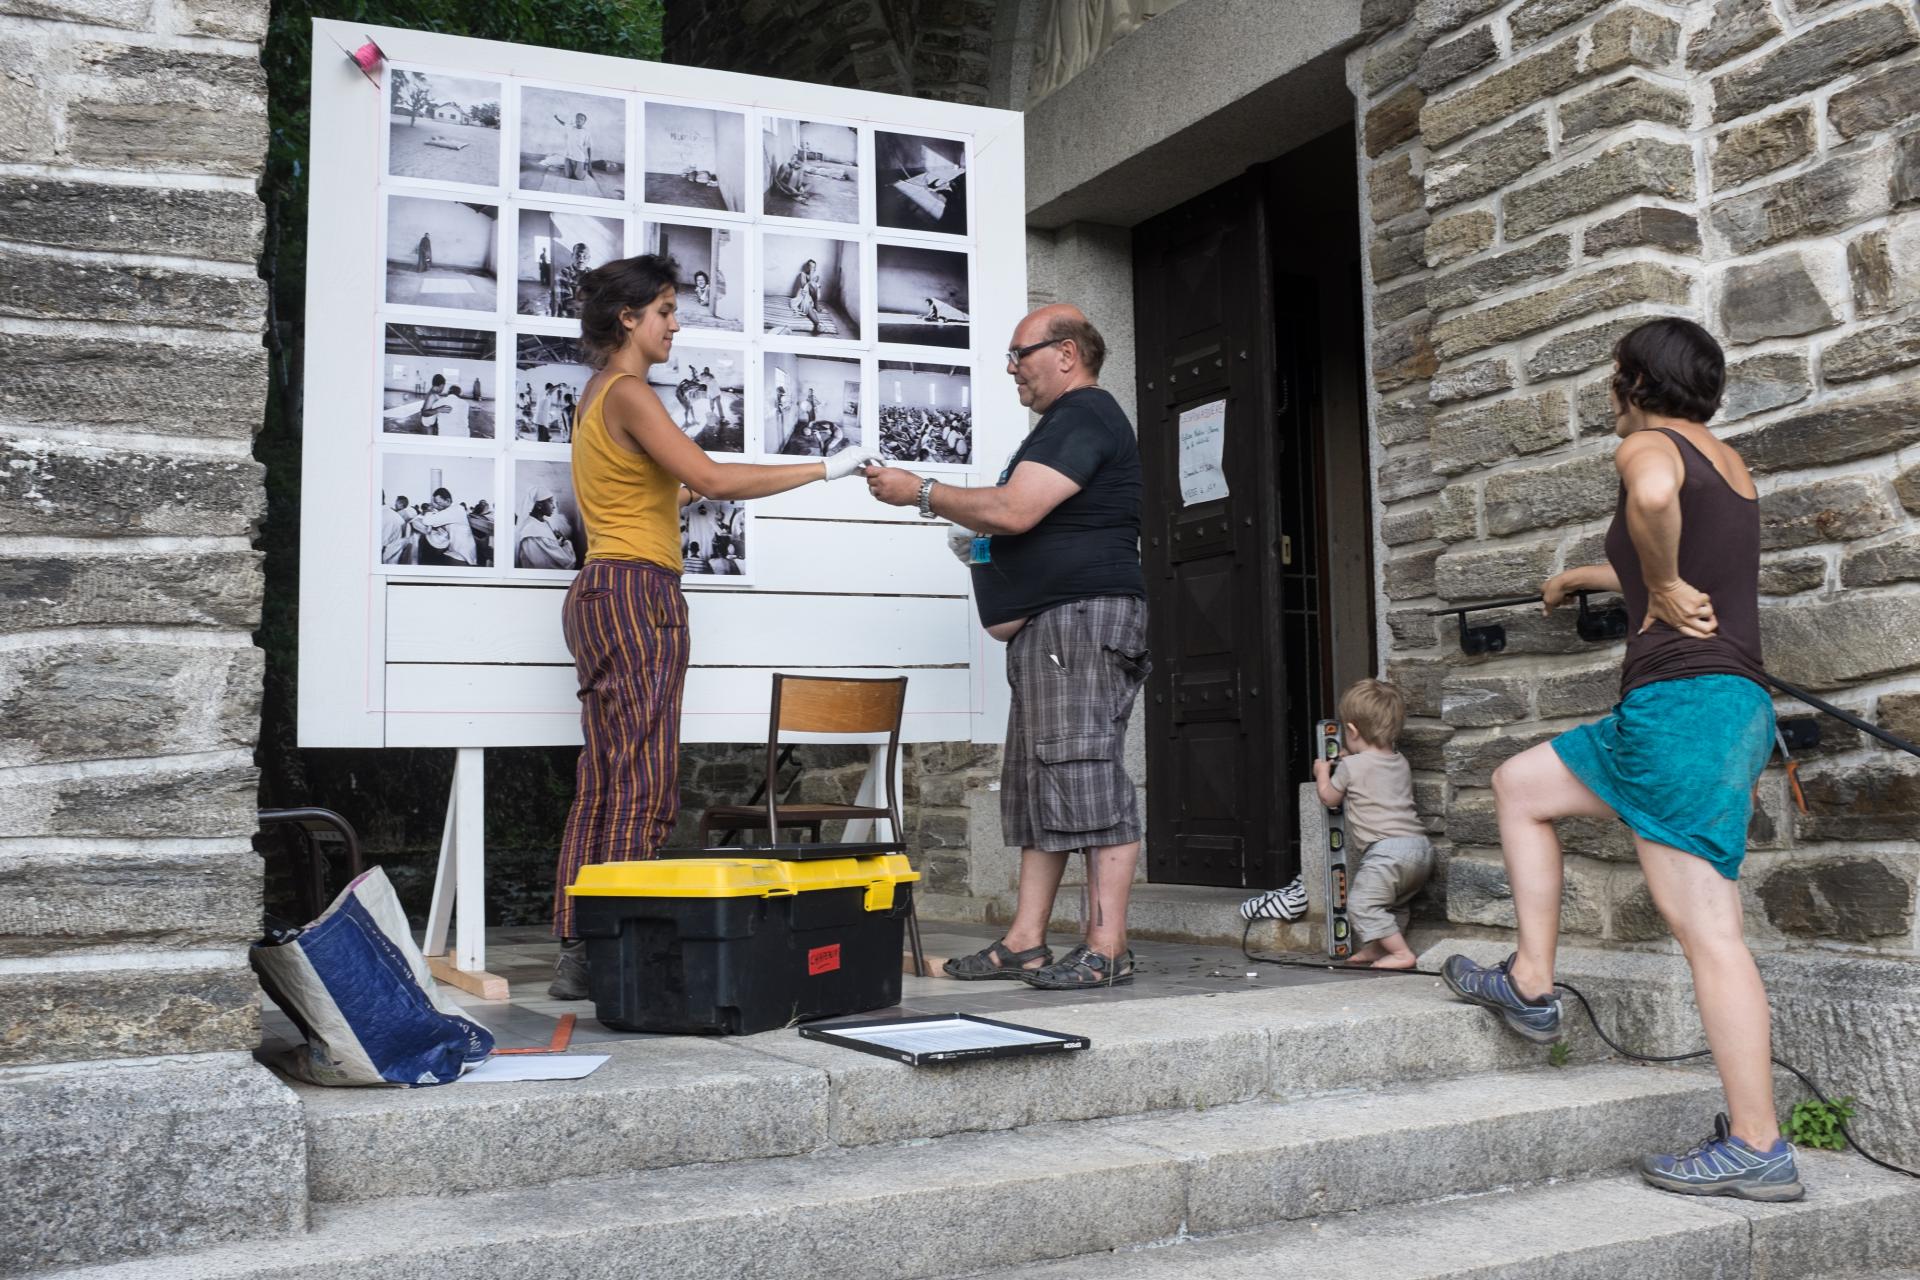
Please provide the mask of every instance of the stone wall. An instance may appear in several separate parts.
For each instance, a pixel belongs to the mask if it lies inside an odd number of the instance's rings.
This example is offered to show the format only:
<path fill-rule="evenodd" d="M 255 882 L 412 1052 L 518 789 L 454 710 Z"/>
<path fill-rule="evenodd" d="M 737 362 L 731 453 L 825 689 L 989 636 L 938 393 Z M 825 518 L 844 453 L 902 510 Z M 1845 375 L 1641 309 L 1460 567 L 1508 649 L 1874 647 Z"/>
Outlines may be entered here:
<path fill-rule="evenodd" d="M 249 636 L 258 620 L 262 577 L 250 537 L 265 505 L 260 470 L 249 454 L 265 394 L 264 288 L 256 273 L 263 213 L 255 191 L 266 145 L 265 83 L 257 55 L 268 17 L 265 0 L 0 0 L 0 496 L 0 1236 L 10 1243 L 0 1273 L 209 1239 L 292 1230 L 304 1219 L 303 1148 L 291 1095 L 246 1056 L 258 1042 L 257 992 L 244 953 L 258 926 L 261 872 L 251 847 L 261 659 Z"/>
<path fill-rule="evenodd" d="M 1920 37 L 1912 5 L 1881 0 L 1365 0 L 1370 43 L 1349 58 L 1349 79 L 1364 113 L 1360 136 L 1370 244 L 1369 306 L 1384 661 L 1417 712 L 1409 733 L 1423 804 L 1449 846 L 1435 906 L 1456 924 L 1506 926 L 1513 921 L 1488 791 L 1491 769 L 1516 752 L 1611 706 L 1621 648 L 1579 641 L 1571 617 L 1508 611 L 1506 653 L 1475 660 L 1426 611 L 1444 604 L 1531 593 L 1556 569 L 1596 561 L 1614 497 L 1606 382 L 1612 341 L 1649 314 L 1698 318 L 1727 344 L 1731 386 L 1716 429 L 1745 453 L 1762 489 L 1764 635 L 1769 669 L 1910 736 L 1920 722 L 1920 289 Z M 1916 953 L 1915 884 L 1920 878 L 1920 763 L 1829 721 L 1802 771 L 1810 813 L 1793 813 L 1777 766 L 1763 780 L 1745 877 L 1750 937 L 1763 949 L 1811 942 L 1910 957 Z M 1622 827 L 1567 823 L 1567 930 L 1621 944 L 1664 939 Z"/>

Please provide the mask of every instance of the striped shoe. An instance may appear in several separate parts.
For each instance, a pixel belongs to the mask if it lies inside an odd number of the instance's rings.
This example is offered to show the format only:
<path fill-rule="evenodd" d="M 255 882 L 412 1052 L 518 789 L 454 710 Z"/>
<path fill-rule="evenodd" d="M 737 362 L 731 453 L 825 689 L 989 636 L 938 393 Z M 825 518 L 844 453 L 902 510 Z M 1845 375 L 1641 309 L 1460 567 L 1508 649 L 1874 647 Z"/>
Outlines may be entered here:
<path fill-rule="evenodd" d="M 1716 1116 L 1714 1136 L 1682 1155 L 1651 1155 L 1640 1158 L 1637 1169 L 1644 1180 L 1655 1187 L 1680 1194 L 1726 1196 L 1759 1201 L 1792 1201 L 1802 1198 L 1805 1189 L 1798 1178 L 1793 1147 L 1782 1137 L 1767 1152 L 1758 1151 L 1731 1133 L 1725 1113 Z"/>
<path fill-rule="evenodd" d="M 1301 919 L 1307 913 L 1308 897 L 1301 878 L 1297 876 L 1283 888 L 1266 891 L 1247 899 L 1240 905 L 1239 912 L 1245 920 L 1272 919 L 1289 922 Z"/>

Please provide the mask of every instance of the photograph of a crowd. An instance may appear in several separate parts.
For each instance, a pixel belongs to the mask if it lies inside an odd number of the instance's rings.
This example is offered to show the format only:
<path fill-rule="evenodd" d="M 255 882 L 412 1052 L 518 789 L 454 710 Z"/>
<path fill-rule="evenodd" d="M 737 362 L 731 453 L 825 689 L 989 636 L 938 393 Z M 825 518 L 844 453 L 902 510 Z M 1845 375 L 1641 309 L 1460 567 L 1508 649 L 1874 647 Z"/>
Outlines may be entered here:
<path fill-rule="evenodd" d="M 440 72 L 395 68 L 389 71 L 387 172 L 396 177 L 491 187 L 500 186 L 503 85 L 500 81 L 456 76 Z"/>
<path fill-rule="evenodd" d="M 493 332 L 412 324 L 390 323 L 385 326 L 384 355 L 381 366 L 382 433 L 450 439 L 491 439 L 495 438 L 496 339 Z"/>
<path fill-rule="evenodd" d="M 490 457 L 388 453 L 381 456 L 379 506 L 379 558 L 382 565 L 472 570 L 491 568 L 494 563 L 496 461 Z"/>
<path fill-rule="evenodd" d="M 745 400 L 745 352 L 737 349 L 707 348 L 676 339 L 668 360 L 651 366 L 646 377 L 672 418 L 698 446 L 708 453 L 744 455 L 746 451 Z"/>
<path fill-rule="evenodd" d="M 960 141 L 876 130 L 874 137 L 876 184 L 876 220 L 879 227 L 915 231 L 936 232 L 964 236 L 969 228 L 966 183 L 966 146 Z"/>
<path fill-rule="evenodd" d="M 529 192 L 619 201 L 626 200 L 626 103 L 623 99 L 576 91 L 525 86 L 520 91 L 518 189 Z"/>
<path fill-rule="evenodd" d="M 879 404 L 879 457 L 888 462 L 969 466 L 973 458 L 973 427 L 970 374 L 967 367 L 884 361 L 878 362 Z"/>
<path fill-rule="evenodd" d="M 858 135 L 854 127 L 769 116 L 762 117 L 763 212 L 769 216 L 844 223 L 860 223 L 861 213 Z"/>
<path fill-rule="evenodd" d="M 569 444 L 577 402 L 593 372 L 579 343 L 569 337 L 524 334 L 517 335 L 515 391 L 516 403 L 515 440 L 542 443 Z"/>
<path fill-rule="evenodd" d="M 762 401 L 765 420 L 763 447 L 767 455 L 822 457 L 861 446 L 861 369 L 859 360 L 768 351 L 763 358 L 765 375 Z"/>
<path fill-rule="evenodd" d="M 644 107 L 645 200 L 650 203 L 738 213 L 745 210 L 745 116 L 736 112 L 649 101 Z"/>
<path fill-rule="evenodd" d="M 748 573 L 747 546 L 748 511 L 743 503 L 702 498 L 681 509 L 680 520 L 684 575 L 743 577 Z"/>
<path fill-rule="evenodd" d="M 643 224 L 641 252 L 667 257 L 676 264 L 677 317 L 683 327 L 739 332 L 744 328 L 740 284 L 744 279 L 744 233 L 737 228 L 704 226 L 684 223 L 651 221 Z"/>
<path fill-rule="evenodd" d="M 419 196 L 389 195 L 387 202 L 385 300 L 391 304 L 490 312 L 496 310 L 498 293 L 498 206 Z"/>

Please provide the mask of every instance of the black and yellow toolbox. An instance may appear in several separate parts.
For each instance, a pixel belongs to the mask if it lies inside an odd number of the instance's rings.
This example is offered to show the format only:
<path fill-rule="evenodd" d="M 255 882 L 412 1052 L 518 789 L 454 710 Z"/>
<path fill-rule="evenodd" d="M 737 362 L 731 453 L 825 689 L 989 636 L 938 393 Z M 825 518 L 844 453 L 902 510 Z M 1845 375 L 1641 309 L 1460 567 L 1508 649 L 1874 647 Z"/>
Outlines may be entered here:
<path fill-rule="evenodd" d="M 804 854 L 712 849 L 651 860 L 588 865 L 568 890 L 575 900 L 577 934 L 585 941 L 596 1018 L 610 1028 L 633 1031 L 744 1034 L 784 1027 L 803 1020 L 874 1010 L 900 1003 L 903 937 L 917 874 L 899 852 L 833 857 L 828 847 L 813 845 Z"/>

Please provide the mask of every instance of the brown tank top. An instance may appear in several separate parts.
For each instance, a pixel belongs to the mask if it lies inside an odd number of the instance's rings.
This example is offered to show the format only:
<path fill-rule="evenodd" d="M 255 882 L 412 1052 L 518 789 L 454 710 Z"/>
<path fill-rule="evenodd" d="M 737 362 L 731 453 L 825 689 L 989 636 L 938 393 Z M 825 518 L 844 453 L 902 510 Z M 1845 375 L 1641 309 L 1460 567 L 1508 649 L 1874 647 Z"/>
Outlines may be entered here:
<path fill-rule="evenodd" d="M 1621 485 L 1614 516 L 1604 541 L 1607 559 L 1619 577 L 1629 616 L 1629 640 L 1622 671 L 1621 696 L 1652 682 L 1711 674 L 1733 674 L 1759 681 L 1762 668 L 1757 582 L 1760 540 L 1759 503 L 1737 492 L 1700 449 L 1678 431 L 1656 427 L 1676 443 L 1686 472 L 1679 496 L 1682 520 L 1678 564 L 1682 579 L 1711 597 L 1718 624 L 1716 635 L 1705 639 L 1689 637 L 1660 622 L 1641 635 L 1649 594 L 1627 523 L 1625 485 Z"/>

